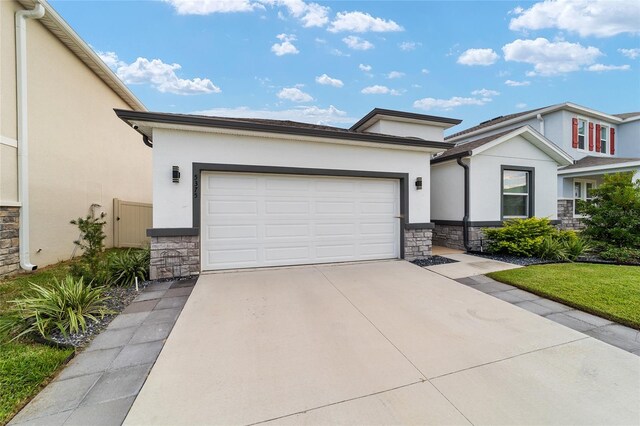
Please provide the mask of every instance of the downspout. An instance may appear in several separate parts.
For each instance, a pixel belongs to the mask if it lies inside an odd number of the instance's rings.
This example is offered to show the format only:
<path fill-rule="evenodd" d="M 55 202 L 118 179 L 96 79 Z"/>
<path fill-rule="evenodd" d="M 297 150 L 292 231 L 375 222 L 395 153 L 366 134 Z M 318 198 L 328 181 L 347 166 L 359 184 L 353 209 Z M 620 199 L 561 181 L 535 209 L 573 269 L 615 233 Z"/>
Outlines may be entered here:
<path fill-rule="evenodd" d="M 544 137 L 545 135 L 545 126 L 544 119 L 541 114 L 537 114 L 537 118 L 539 122 L 539 131 Z"/>
<path fill-rule="evenodd" d="M 466 251 L 472 251 L 469 242 L 469 210 L 470 206 L 469 199 L 469 166 L 462 161 L 462 157 L 457 157 L 457 164 L 463 167 L 464 173 L 464 206 L 463 229 L 463 243 Z"/>
<path fill-rule="evenodd" d="M 29 175 L 28 168 L 29 164 L 28 149 L 27 66 L 27 40 L 26 25 L 28 19 L 39 19 L 43 17 L 46 9 L 37 1 L 32 10 L 18 10 L 15 15 L 16 59 L 16 91 L 17 113 L 17 145 L 18 167 L 18 192 L 21 205 L 20 211 L 19 238 L 19 255 L 21 268 L 28 271 L 35 271 L 38 267 L 30 262 L 30 246 L 29 195 Z"/>

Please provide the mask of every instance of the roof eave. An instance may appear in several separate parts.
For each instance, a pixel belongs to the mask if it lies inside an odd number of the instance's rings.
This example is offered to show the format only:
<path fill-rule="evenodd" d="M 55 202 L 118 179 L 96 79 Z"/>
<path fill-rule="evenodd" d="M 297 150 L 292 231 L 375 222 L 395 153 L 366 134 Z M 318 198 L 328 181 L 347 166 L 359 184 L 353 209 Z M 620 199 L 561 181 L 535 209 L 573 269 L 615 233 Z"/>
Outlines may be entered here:
<path fill-rule="evenodd" d="M 609 170 L 621 169 L 636 168 L 640 168 L 640 161 L 631 161 L 633 162 L 620 163 L 616 163 L 604 165 L 593 166 L 589 166 L 577 168 L 565 169 L 559 169 L 558 172 L 559 175 L 564 175 L 577 173 L 594 172 L 605 172 Z"/>
<path fill-rule="evenodd" d="M 358 132 L 340 133 L 328 130 L 297 127 L 263 123 L 253 123 L 245 121 L 233 121 L 222 118 L 204 117 L 163 113 L 133 111 L 113 109 L 117 116 L 130 125 L 135 122 L 171 124 L 178 126 L 187 126 L 203 128 L 215 128 L 277 134 L 283 134 L 344 140 L 423 148 L 429 148 L 443 151 L 451 147 L 451 143 L 410 138 L 406 138 Z M 136 130 L 152 139 L 152 135 L 144 132 L 137 128 Z"/>
<path fill-rule="evenodd" d="M 115 74 L 98 56 L 85 41 L 81 39 L 78 35 L 55 10 L 46 0 L 37 0 L 45 9 L 45 16 L 40 20 L 44 26 L 68 48 L 108 86 L 124 101 L 133 109 L 139 111 L 148 111 L 144 105 Z M 36 2 L 35 0 L 18 0 L 18 2 L 27 8 L 33 8 Z"/>
<path fill-rule="evenodd" d="M 409 119 L 414 120 L 418 123 L 431 123 L 440 127 L 447 129 L 461 123 L 463 120 L 444 117 L 427 115 L 402 111 L 392 110 L 380 108 L 375 108 L 348 129 L 352 131 L 360 131 L 365 130 L 381 118 L 376 119 L 377 116 L 383 117 Z"/>

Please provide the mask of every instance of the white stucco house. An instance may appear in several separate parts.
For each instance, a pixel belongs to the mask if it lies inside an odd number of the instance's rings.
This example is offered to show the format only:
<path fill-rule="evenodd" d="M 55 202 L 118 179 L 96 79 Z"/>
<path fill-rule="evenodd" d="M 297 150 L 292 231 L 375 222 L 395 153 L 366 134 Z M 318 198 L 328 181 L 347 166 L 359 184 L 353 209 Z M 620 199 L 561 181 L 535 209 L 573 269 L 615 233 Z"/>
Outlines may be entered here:
<path fill-rule="evenodd" d="M 617 114 L 606 113 L 567 102 L 494 118 L 478 125 L 448 136 L 445 140 L 461 146 L 507 131 L 527 126 L 573 158 L 575 163 L 567 165 L 559 164 L 557 175 L 557 216 L 540 211 L 535 211 L 535 215 L 559 220 L 562 228 L 579 229 L 581 216 L 576 199 L 585 200 L 589 198 L 591 190 L 600 184 L 604 175 L 617 172 L 632 171 L 640 178 L 640 112 Z M 481 207 L 472 205 L 472 211 Z M 549 192 L 554 189 L 545 187 Z"/>
<path fill-rule="evenodd" d="M 508 218 L 539 216 L 569 227 L 572 222 L 557 209 L 582 194 L 567 192 L 592 179 L 596 186 L 600 175 L 612 171 L 632 169 L 640 164 L 633 157 L 639 147 L 637 115 L 620 117 L 598 113 L 572 104 L 562 104 L 492 120 L 445 138 L 443 132 L 461 122 L 455 119 L 376 108 L 348 129 L 286 121 L 197 116 L 116 109 L 116 115 L 139 133 L 146 144 L 153 146 L 153 228 L 148 230 L 152 243 L 151 277 L 183 276 L 214 270 L 395 258 L 412 259 L 431 255 L 432 244 L 474 250 L 483 249 L 482 227 L 499 226 Z M 603 137 L 589 148 L 597 129 Z M 583 131 L 589 128 L 594 119 L 591 135 Z"/>

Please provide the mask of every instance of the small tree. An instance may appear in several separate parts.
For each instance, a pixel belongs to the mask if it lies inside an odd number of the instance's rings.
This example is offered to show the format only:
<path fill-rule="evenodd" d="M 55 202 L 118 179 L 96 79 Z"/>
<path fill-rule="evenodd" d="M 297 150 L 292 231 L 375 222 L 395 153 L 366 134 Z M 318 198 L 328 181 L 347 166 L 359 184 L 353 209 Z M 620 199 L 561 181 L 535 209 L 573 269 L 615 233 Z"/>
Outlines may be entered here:
<path fill-rule="evenodd" d="M 106 215 L 103 211 L 98 218 L 88 215 L 84 218 L 80 218 L 70 221 L 70 223 L 77 226 L 80 232 L 80 238 L 73 243 L 83 251 L 82 259 L 82 263 L 72 267 L 71 274 L 77 277 L 83 277 L 91 281 L 96 279 L 101 270 L 102 264 L 101 255 L 104 249 L 104 241 L 106 238 L 103 228 L 106 223 L 103 219 Z"/>
<path fill-rule="evenodd" d="M 582 202 L 582 211 L 586 216 L 583 220 L 586 226 L 584 234 L 589 236 L 594 240 L 614 247 L 640 248 L 640 181 L 633 182 L 633 172 L 626 172 L 607 175 L 604 176 L 604 183 L 593 190 L 593 198 L 586 202 Z"/>

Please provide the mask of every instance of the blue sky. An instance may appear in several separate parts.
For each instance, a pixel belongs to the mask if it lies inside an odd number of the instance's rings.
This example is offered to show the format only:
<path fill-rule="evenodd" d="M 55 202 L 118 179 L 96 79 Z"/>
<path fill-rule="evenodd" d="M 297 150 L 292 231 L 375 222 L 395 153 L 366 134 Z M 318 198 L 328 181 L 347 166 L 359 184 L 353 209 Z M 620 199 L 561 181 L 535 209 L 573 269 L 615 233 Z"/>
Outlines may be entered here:
<path fill-rule="evenodd" d="M 521 2 L 358 1 L 308 2 L 300 0 L 264 0 L 70 1 L 58 0 L 50 3 L 152 111 L 275 118 L 348 126 L 375 106 L 464 119 L 455 131 L 497 116 L 565 101 L 612 113 L 640 111 L 640 2 L 600 0 Z"/>

